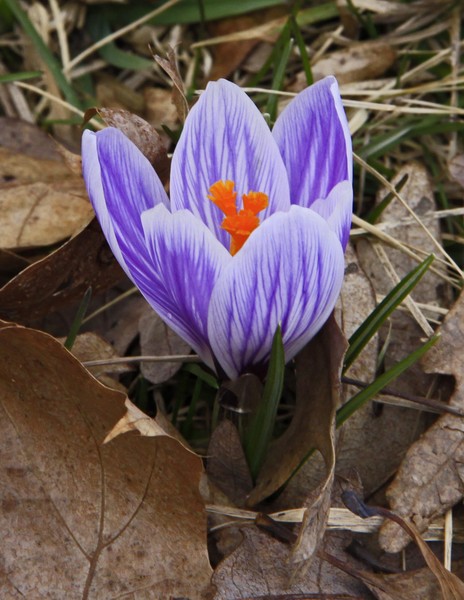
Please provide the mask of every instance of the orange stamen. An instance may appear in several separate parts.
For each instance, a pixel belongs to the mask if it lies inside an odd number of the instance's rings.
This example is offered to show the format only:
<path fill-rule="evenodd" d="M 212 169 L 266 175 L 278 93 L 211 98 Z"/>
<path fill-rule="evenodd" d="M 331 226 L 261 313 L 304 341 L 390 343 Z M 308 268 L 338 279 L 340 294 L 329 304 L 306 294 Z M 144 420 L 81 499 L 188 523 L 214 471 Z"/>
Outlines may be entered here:
<path fill-rule="evenodd" d="M 243 194 L 243 203 L 244 209 L 249 210 L 256 216 L 260 211 L 265 209 L 268 205 L 268 197 L 265 193 L 259 192 L 255 192 L 251 191 L 247 194 Z"/>
<path fill-rule="evenodd" d="M 237 212 L 236 201 L 237 193 L 233 191 L 235 182 L 228 180 L 215 182 L 210 188 L 208 198 L 226 215 L 220 226 L 231 235 L 231 241 L 230 252 L 233 256 L 240 250 L 247 240 L 250 235 L 259 225 L 260 221 L 257 215 L 268 206 L 268 197 L 265 193 L 250 191 L 242 196 L 243 204 L 243 208 Z"/>
<path fill-rule="evenodd" d="M 236 208 L 236 198 L 237 194 L 234 190 L 234 182 L 229 180 L 223 181 L 220 180 L 212 185 L 209 190 L 210 194 L 208 197 L 214 204 L 219 207 L 226 216 L 235 215 L 237 211 Z"/>

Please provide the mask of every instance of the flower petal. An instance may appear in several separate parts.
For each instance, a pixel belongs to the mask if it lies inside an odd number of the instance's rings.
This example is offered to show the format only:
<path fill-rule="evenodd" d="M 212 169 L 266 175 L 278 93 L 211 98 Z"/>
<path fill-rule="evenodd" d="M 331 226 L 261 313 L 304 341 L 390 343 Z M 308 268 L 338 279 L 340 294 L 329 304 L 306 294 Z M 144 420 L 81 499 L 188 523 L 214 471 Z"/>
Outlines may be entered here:
<path fill-rule="evenodd" d="M 142 214 L 142 222 L 152 267 L 157 277 L 152 286 L 145 295 L 147 299 L 156 311 L 171 328 L 184 338 L 209 366 L 214 367 L 207 334 L 207 318 L 210 299 L 213 288 L 225 266 L 232 260 L 231 256 L 201 221 L 185 210 L 171 214 L 162 204 Z"/>
<path fill-rule="evenodd" d="M 115 256 L 128 275 L 146 297 L 159 285 L 158 275 L 153 269 L 142 226 L 141 213 L 158 204 L 168 204 L 167 195 L 158 177 L 148 161 L 133 143 L 119 131 L 113 128 L 108 128 L 96 134 L 89 132 L 84 132 L 82 149 L 83 171 L 89 195 L 104 233 Z"/>
<path fill-rule="evenodd" d="M 334 77 L 328 77 L 309 87 L 295 97 L 284 110 L 277 120 L 272 132 L 282 155 L 288 175 L 292 203 L 308 207 L 317 199 L 326 198 L 337 183 L 345 180 L 352 181 L 352 150 L 350 133 L 338 89 L 338 85 Z"/>
<path fill-rule="evenodd" d="M 130 276 L 129 271 L 123 257 L 115 236 L 113 225 L 106 207 L 106 202 L 102 182 L 101 168 L 98 156 L 97 143 L 97 137 L 95 133 L 85 130 L 82 139 L 82 165 L 83 175 L 86 185 L 88 194 L 104 234 L 116 258 L 126 273 Z"/>
<path fill-rule="evenodd" d="M 335 186 L 330 192 L 327 198 L 317 199 L 311 206 L 311 210 L 315 211 L 325 219 L 331 228 L 337 235 L 341 243 L 344 251 L 348 242 L 351 225 L 353 205 L 353 190 L 351 182 L 347 181 L 342 181 Z"/>
<path fill-rule="evenodd" d="M 207 198 L 211 184 L 221 180 L 231 180 L 235 182 L 239 198 L 250 191 L 265 192 L 269 197 L 269 207 L 259 214 L 261 220 L 278 210 L 288 210 L 290 205 L 288 183 L 285 168 L 276 144 L 263 117 L 254 104 L 238 86 L 225 80 L 207 84 L 207 88 L 187 117 L 182 135 L 173 156 L 171 172 L 171 194 L 172 212 L 186 208 L 201 219 L 227 249 L 230 244 L 230 237 L 220 226 L 225 215 Z"/>
<path fill-rule="evenodd" d="M 274 333 L 280 323 L 287 362 L 317 333 L 331 312 L 340 292 L 344 270 L 343 252 L 339 240 L 323 218 L 313 211 L 297 206 L 292 206 L 289 212 L 275 214 L 254 231 L 245 245 L 225 268 L 212 293 L 208 321 L 208 334 L 213 352 L 228 375 L 233 378 L 254 365 L 259 365 L 268 360 Z"/>

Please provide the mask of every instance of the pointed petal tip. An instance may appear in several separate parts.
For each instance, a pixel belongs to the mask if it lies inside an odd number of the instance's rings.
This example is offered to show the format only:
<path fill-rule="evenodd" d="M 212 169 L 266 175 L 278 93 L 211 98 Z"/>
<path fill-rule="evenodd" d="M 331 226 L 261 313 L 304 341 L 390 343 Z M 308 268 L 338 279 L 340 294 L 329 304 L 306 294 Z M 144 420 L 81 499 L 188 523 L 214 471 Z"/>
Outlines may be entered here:
<path fill-rule="evenodd" d="M 287 170 L 291 192 L 291 203 L 309 207 L 316 199 L 327 197 L 333 187 L 342 180 L 352 180 L 352 149 L 349 128 L 335 77 L 329 76 L 306 88 L 291 101 L 278 118 L 273 129 L 273 135 L 278 145 Z"/>

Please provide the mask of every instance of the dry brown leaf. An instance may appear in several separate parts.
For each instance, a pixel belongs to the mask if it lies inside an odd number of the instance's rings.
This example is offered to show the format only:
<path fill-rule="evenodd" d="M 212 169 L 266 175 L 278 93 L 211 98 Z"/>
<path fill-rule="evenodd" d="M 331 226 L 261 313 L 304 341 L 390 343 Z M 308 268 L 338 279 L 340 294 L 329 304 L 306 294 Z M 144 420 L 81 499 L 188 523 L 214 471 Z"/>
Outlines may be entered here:
<path fill-rule="evenodd" d="M 324 56 L 312 66 L 312 72 L 316 81 L 328 75 L 334 75 L 337 79 L 340 85 L 373 79 L 380 77 L 391 67 L 396 58 L 396 53 L 394 49 L 390 44 L 379 42 L 366 42 L 352 45 Z"/>
<path fill-rule="evenodd" d="M 102 328 L 106 339 L 111 343 L 117 353 L 121 356 L 125 355 L 127 350 L 131 344 L 139 334 L 138 324 L 142 315 L 149 311 L 154 311 L 143 297 L 134 294 L 113 306 L 110 314 L 106 310 L 103 317 L 105 317 Z"/>
<path fill-rule="evenodd" d="M 394 481 L 388 490 L 387 496 L 391 507 L 398 514 L 412 522 L 421 532 L 425 531 L 432 520 L 441 515 L 462 499 L 464 482 L 464 425 L 461 418 L 450 415 L 444 415 L 409 449 Z M 464 373 L 462 359 L 464 351 L 464 295 L 462 294 L 448 314 L 440 328 L 441 338 L 424 359 L 423 364 L 428 372 L 440 373 L 454 376 L 456 380 L 456 387 L 449 403 L 462 409 L 464 405 Z M 409 541 L 406 535 L 393 523 L 386 523 L 382 528 L 380 534 L 380 542 L 383 548 L 390 552 L 396 552 L 402 549 Z"/>
<path fill-rule="evenodd" d="M 325 554 L 324 557 L 333 564 L 342 570 L 363 582 L 378 600 L 419 600 L 438 600 L 441 589 L 437 579 L 428 568 L 424 568 L 412 571 L 396 574 L 392 574 L 372 573 L 362 570 L 353 569 L 351 565 L 344 563 Z"/>
<path fill-rule="evenodd" d="M 276 599 L 294 598 L 329 600 L 364 600 L 363 586 L 327 562 L 315 557 L 310 570 L 301 582 L 289 584 L 289 562 L 291 555 L 290 547 L 263 533 L 254 528 L 242 528 L 243 541 L 233 553 L 222 561 L 215 571 L 212 580 L 218 590 L 213 600 Z"/>
<path fill-rule="evenodd" d="M 401 189 L 400 194 L 411 209 L 428 229 L 435 239 L 440 240 L 440 229 L 438 220 L 435 215 L 434 189 L 424 166 L 416 162 L 411 162 L 403 167 L 391 182 L 395 186 L 407 176 L 407 181 Z M 384 367 L 389 368 L 421 345 L 424 332 L 409 312 L 396 311 L 389 319 L 391 330 L 388 323 L 382 328 L 380 334 L 382 342 L 388 337 L 389 341 Z M 399 241 L 423 251 L 425 255 L 435 252 L 437 248 L 422 227 L 413 220 L 408 209 L 395 198 L 383 212 L 380 222 L 386 229 L 387 233 Z M 376 250 L 377 246 L 361 240 L 356 247 L 361 266 L 369 278 L 377 294 L 384 297 L 398 282 L 389 273 L 389 266 Z M 411 294 L 411 298 L 420 298 L 421 303 L 444 304 L 447 296 L 445 292 L 442 279 L 430 270 L 422 279 Z M 395 389 L 404 393 L 426 396 L 433 382 L 433 377 L 425 375 L 420 365 L 415 364 L 406 373 L 395 381 Z M 399 250 L 388 247 L 384 249 L 385 256 L 400 279 L 412 270 L 418 263 Z M 379 200 L 389 193 L 385 190 L 379 194 Z"/>
<path fill-rule="evenodd" d="M 44 130 L 28 122 L 12 118 L 0 117 L 0 146 L 5 149 L 9 150 L 11 154 L 22 154 L 32 158 L 36 158 L 42 160 L 46 157 L 47 160 L 59 162 L 60 156 L 55 142 Z M 0 163 L 0 170 L 4 166 Z M 58 164 L 56 168 L 61 168 Z"/>
<path fill-rule="evenodd" d="M 460 186 L 464 188 L 464 154 L 459 154 L 454 157 L 450 160 L 448 164 L 448 168 L 451 178 L 460 185 Z"/>
<path fill-rule="evenodd" d="M 288 430 L 271 445 L 268 456 L 259 475 L 256 487 L 249 498 L 249 505 L 253 505 L 272 494 L 284 484 L 312 448 L 319 448 L 322 453 L 327 455 L 329 466 L 331 462 L 330 438 L 334 412 L 339 402 L 340 384 L 340 366 L 346 347 L 346 342 L 332 316 L 319 333 L 308 345 L 297 359 L 298 384 L 297 403 L 294 416 Z"/>
<path fill-rule="evenodd" d="M 416 410 L 383 406 L 381 417 L 386 427 L 380 430 L 379 446 L 371 448 L 375 456 L 384 455 L 389 459 L 379 468 L 377 483 L 381 483 L 391 476 L 399 465 L 410 445 L 422 432 L 426 426 L 425 416 Z M 385 296 L 397 283 L 396 275 L 400 280 L 418 264 L 399 250 L 361 240 L 355 245 L 359 262 L 379 298 Z M 439 224 L 435 216 L 434 191 L 426 170 L 420 163 L 412 162 L 401 169 L 392 181 L 395 186 L 407 176 L 407 180 L 400 193 L 410 207 L 438 240 L 440 235 Z M 387 341 L 387 350 L 384 363 L 386 369 L 390 368 L 400 360 L 419 347 L 423 342 L 424 332 L 410 312 L 397 310 L 390 317 L 379 333 L 381 347 Z M 381 222 L 386 231 L 396 239 L 421 250 L 426 254 L 434 252 L 436 248 L 421 226 L 413 221 L 409 212 L 396 198 L 382 213 Z M 406 395 L 428 396 L 435 377 L 425 374 L 420 364 L 415 364 L 404 374 L 395 380 L 391 387 L 395 390 Z M 428 272 L 412 293 L 412 298 L 419 298 L 422 303 L 443 304 L 443 281 L 434 273 Z M 388 194 L 386 189 L 379 194 L 379 201 Z"/>
<path fill-rule="evenodd" d="M 0 132 L 0 243 L 3 248 L 23 248 L 50 245 L 73 235 L 92 219 L 93 211 L 88 199 L 81 176 L 72 174 L 56 149 L 53 142 L 37 127 L 10 119 L 1 119 L 0 124 L 5 129 Z M 39 154 L 38 144 L 43 144 Z"/>
<path fill-rule="evenodd" d="M 44 597 L 57 600 L 85 598 L 102 600 L 113 597 L 161 599 L 180 596 L 201 600 L 207 598 L 211 573 L 206 550 L 206 522 L 203 504 L 198 489 L 202 469 L 200 459 L 167 436 L 149 438 L 134 434 L 125 434 L 102 446 L 105 435 L 124 413 L 124 396 L 101 385 L 53 338 L 41 332 L 14 326 L 4 326 L 0 331 L 0 426 L 1 432 L 0 461 L 3 485 L 0 518 L 2 576 L 0 580 L 1 598 Z"/>
<path fill-rule="evenodd" d="M 110 75 L 104 72 L 99 72 L 95 87 L 95 95 L 98 106 L 110 107 L 115 110 L 125 110 L 131 113 L 143 113 L 145 108 L 144 99 L 138 90 L 133 89 L 114 75 Z"/>
<path fill-rule="evenodd" d="M 176 109 L 178 118 L 182 124 L 184 122 L 189 110 L 183 82 L 178 69 L 176 57 L 174 49 L 172 47 L 168 47 L 165 58 L 157 55 L 153 57 L 158 64 L 167 74 L 170 78 L 173 84 L 172 93 L 172 101 Z"/>
<path fill-rule="evenodd" d="M 212 435 L 209 443 L 207 455 L 207 474 L 209 478 L 227 497 L 234 506 L 243 506 L 247 497 L 253 486 L 252 478 L 250 473 L 237 428 L 230 420 L 225 419 L 219 423 Z"/>
<path fill-rule="evenodd" d="M 149 437 L 164 436 L 168 435 L 173 438 L 172 432 L 168 432 L 165 423 L 160 422 L 159 416 L 155 419 L 151 418 L 137 407 L 127 398 L 125 402 L 125 406 L 127 410 L 123 417 L 118 421 L 104 439 L 104 443 L 108 443 L 117 436 L 130 431 L 138 431 L 141 435 Z M 186 447 L 185 443 L 181 444 Z"/>
<path fill-rule="evenodd" d="M 356 515 L 357 514 L 363 517 L 378 516 L 382 516 L 390 522 L 394 522 L 402 530 L 416 543 L 430 571 L 434 576 L 438 582 L 443 600 L 462 600 L 464 597 L 464 582 L 460 580 L 457 576 L 446 569 L 423 539 L 418 530 L 412 523 L 405 520 L 400 516 L 384 508 L 368 507 L 358 500 L 357 495 L 348 493 L 345 497 L 346 502 Z M 334 559 L 333 564 L 337 564 L 338 560 Z"/>
<path fill-rule="evenodd" d="M 138 326 L 140 337 L 140 342 L 141 354 L 145 356 L 165 356 L 182 355 L 189 354 L 191 350 L 190 346 L 167 326 L 149 305 L 140 318 Z M 178 362 L 151 363 L 147 362 L 142 362 L 140 366 L 142 375 L 150 382 L 156 384 L 163 383 L 176 374 L 183 364 Z"/>
<path fill-rule="evenodd" d="M 3 248 L 11 249 L 48 246 L 58 242 L 73 235 L 92 219 L 94 213 L 80 180 L 76 181 L 71 180 L 53 183 L 12 184 L 0 186 L 0 240 Z"/>
<path fill-rule="evenodd" d="M 344 471 L 353 467 L 359 472 L 365 489 L 370 490 L 375 489 L 392 470 L 392 465 L 396 468 L 398 464 L 397 449 L 398 439 L 402 440 L 405 433 L 392 417 L 389 406 L 379 415 L 374 413 L 372 405 L 366 405 L 356 412 L 338 431 L 336 443 L 337 452 L 336 471 Z M 346 338 L 350 336 L 364 321 L 375 307 L 375 298 L 369 281 L 360 266 L 353 248 L 349 245 L 346 251 L 345 277 L 341 295 L 335 311 L 335 315 Z M 324 465 L 322 457 L 318 454 L 312 457 L 298 471 L 288 484 L 282 496 L 281 505 L 298 505 L 304 502 L 307 490 L 315 486 L 322 476 Z M 377 357 L 377 338 L 374 337 L 347 373 L 350 377 L 366 382 L 372 381 L 375 377 Z M 346 398 L 350 397 L 359 390 L 347 385 Z M 382 466 L 376 459 L 379 452 L 383 455 Z"/>
<path fill-rule="evenodd" d="M 314 81 L 318 81 L 329 75 L 335 76 L 341 85 L 375 79 L 383 75 L 392 65 L 396 58 L 396 53 L 392 45 L 382 42 L 365 42 L 352 45 L 331 53 L 325 54 L 311 66 Z M 306 73 L 302 72 L 297 74 L 296 79 L 288 89 L 297 93 L 307 87 Z"/>
<path fill-rule="evenodd" d="M 71 353 L 81 362 L 97 360 L 119 358 L 113 347 L 105 340 L 93 332 L 85 332 L 77 336 L 72 346 Z M 88 371 L 102 383 L 107 386 L 125 393 L 127 389 L 115 379 L 106 373 L 122 373 L 130 371 L 131 367 L 127 364 L 118 363 L 106 365 L 87 367 Z M 65 337 L 58 341 L 65 342 Z"/>
<path fill-rule="evenodd" d="M 94 294 L 104 291 L 125 275 L 114 258 L 95 218 L 87 227 L 57 250 L 26 268 L 0 289 L 0 316 L 7 319 L 28 323 L 83 297 L 87 288 L 91 286 Z"/>
<path fill-rule="evenodd" d="M 89 120 L 96 114 L 101 117 L 107 126 L 114 127 L 123 132 L 138 148 L 144 155 L 152 165 L 162 181 L 165 182 L 169 179 L 169 161 L 167 155 L 165 142 L 157 132 L 152 125 L 140 117 L 126 110 L 121 109 L 99 108 L 93 108 L 86 111 L 85 116 L 85 121 Z"/>
<path fill-rule="evenodd" d="M 52 158 L 48 153 L 48 147 L 45 148 L 43 154 L 39 157 L 30 155 L 5 147 L 0 144 L 0 182 L 2 189 L 4 185 L 21 184 L 48 183 L 59 182 L 70 178 L 77 185 L 77 179 L 71 175 L 68 167 L 61 158 Z M 79 177 L 80 185 L 79 191 L 84 192 L 84 187 L 81 176 Z M 56 151 L 56 147 L 54 147 L 52 157 Z"/>
<path fill-rule="evenodd" d="M 214 58 L 213 67 L 209 77 L 213 80 L 229 76 L 236 68 L 240 67 L 245 59 L 250 53 L 262 41 L 257 37 L 235 41 L 231 40 L 213 46 L 213 52 Z M 242 31 L 252 30 L 253 27 L 260 26 L 265 22 L 285 14 L 286 9 L 282 7 L 275 7 L 257 11 L 244 15 L 237 16 L 214 21 L 209 24 L 208 31 L 212 38 L 238 34 Z M 275 32 L 274 41 L 277 39 L 279 33 Z"/>
<path fill-rule="evenodd" d="M 256 488 L 251 492 L 248 503 L 252 505 L 267 497 L 282 486 L 303 460 L 311 449 L 317 449 L 323 457 L 325 465 L 325 473 L 319 486 L 309 495 L 305 504 L 306 510 L 299 536 L 292 553 L 292 562 L 296 570 L 300 571 L 306 569 L 323 536 L 330 506 L 330 500 L 335 464 L 334 436 L 335 428 L 335 412 L 340 400 L 340 377 L 341 365 L 346 346 L 346 341 L 332 316 L 320 332 L 302 351 L 296 358 L 296 395 L 297 401 L 294 416 L 288 430 L 271 447 L 258 479 Z"/>
<path fill-rule="evenodd" d="M 94 332 L 85 332 L 77 336 L 72 346 L 71 353 L 81 362 L 105 359 L 119 358 L 113 347 L 105 340 Z M 102 368 L 114 372 L 128 372 L 129 366 L 119 363 L 114 365 L 99 367 L 101 366 L 92 367 L 88 367 L 89 372 L 97 377 L 98 373 Z M 64 341 L 63 337 L 60 341 Z"/>
<path fill-rule="evenodd" d="M 157 127 L 161 125 L 165 125 L 171 129 L 175 129 L 178 125 L 178 117 L 176 109 L 171 100 L 171 91 L 167 89 L 158 87 L 148 87 L 143 90 L 145 102 L 145 114 L 148 122 Z"/>

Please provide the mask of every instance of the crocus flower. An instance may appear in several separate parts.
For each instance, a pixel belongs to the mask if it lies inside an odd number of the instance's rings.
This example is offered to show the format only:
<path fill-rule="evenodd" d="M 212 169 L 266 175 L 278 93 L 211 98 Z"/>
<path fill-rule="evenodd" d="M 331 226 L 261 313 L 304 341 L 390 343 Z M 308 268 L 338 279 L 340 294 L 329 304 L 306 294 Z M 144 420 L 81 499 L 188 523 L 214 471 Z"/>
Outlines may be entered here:
<path fill-rule="evenodd" d="M 341 288 L 344 268 L 343 254 L 348 239 L 352 209 L 351 140 L 336 80 L 330 76 L 298 94 L 281 113 L 271 133 L 262 115 L 242 89 L 225 80 L 210 83 L 190 112 L 172 159 L 169 199 L 158 176 L 140 151 L 120 131 L 110 127 L 98 133 L 86 131 L 83 138 L 83 170 L 88 192 L 103 231 L 119 263 L 162 319 L 192 346 L 206 364 L 217 369 L 219 365 L 230 378 L 261 368 L 268 362 L 274 333 L 280 323 L 286 359 L 290 359 L 318 332 L 332 311 Z"/>

